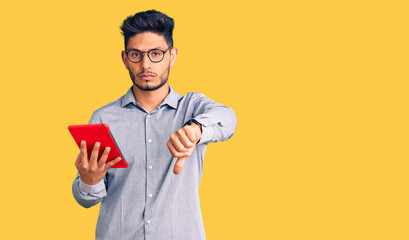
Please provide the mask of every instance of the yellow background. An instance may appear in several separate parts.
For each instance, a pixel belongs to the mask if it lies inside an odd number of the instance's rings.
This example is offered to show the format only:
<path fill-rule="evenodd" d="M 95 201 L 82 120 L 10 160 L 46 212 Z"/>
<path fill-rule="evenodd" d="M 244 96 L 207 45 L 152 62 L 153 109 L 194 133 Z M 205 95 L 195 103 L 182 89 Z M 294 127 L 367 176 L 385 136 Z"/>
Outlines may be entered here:
<path fill-rule="evenodd" d="M 199 92 L 234 109 L 238 118 L 238 128 L 230 141 L 209 145 L 206 155 L 204 173 L 200 188 L 201 204 L 207 239 L 372 239 L 409 239 L 408 158 L 409 131 L 408 126 L 408 5 L 403 1 L 263 1 L 257 0 L 242 2 L 226 1 L 12 1 L 0 3 L 1 155 L 0 239 L 93 239 L 99 206 L 84 210 L 72 198 L 71 185 L 76 173 L 74 163 L 78 150 L 67 129 L 67 125 L 87 123 L 93 111 L 125 94 L 132 84 L 119 56 L 124 43 L 118 27 L 126 17 L 142 10 L 156 9 L 164 12 L 176 20 L 174 39 L 179 55 L 169 80 L 173 88 L 181 94 L 191 91 Z"/>

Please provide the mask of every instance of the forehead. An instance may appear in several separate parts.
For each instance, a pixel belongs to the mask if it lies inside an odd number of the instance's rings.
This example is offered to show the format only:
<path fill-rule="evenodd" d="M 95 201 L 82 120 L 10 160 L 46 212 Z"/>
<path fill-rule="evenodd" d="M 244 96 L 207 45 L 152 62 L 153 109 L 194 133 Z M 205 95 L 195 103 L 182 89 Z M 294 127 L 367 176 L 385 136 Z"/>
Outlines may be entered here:
<path fill-rule="evenodd" d="M 167 44 L 164 37 L 158 34 L 150 32 L 142 32 L 144 33 L 140 33 L 133 36 L 128 39 L 127 49 L 129 49 L 133 48 L 138 49 L 144 51 L 155 48 L 161 48 L 165 49 L 167 48 Z"/>

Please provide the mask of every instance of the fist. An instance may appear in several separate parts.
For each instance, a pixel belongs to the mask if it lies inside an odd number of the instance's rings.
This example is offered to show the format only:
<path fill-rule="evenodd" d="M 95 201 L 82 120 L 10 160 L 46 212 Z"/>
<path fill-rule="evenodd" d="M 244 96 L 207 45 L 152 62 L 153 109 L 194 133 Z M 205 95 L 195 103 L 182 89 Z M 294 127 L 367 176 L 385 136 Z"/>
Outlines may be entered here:
<path fill-rule="evenodd" d="M 179 174 L 182 169 L 184 164 L 186 160 L 192 153 L 197 143 L 201 137 L 201 128 L 200 124 L 194 123 L 193 124 L 184 126 L 184 127 L 171 134 L 169 139 L 167 143 L 168 148 L 173 157 L 177 158 L 173 171 L 175 174 Z"/>

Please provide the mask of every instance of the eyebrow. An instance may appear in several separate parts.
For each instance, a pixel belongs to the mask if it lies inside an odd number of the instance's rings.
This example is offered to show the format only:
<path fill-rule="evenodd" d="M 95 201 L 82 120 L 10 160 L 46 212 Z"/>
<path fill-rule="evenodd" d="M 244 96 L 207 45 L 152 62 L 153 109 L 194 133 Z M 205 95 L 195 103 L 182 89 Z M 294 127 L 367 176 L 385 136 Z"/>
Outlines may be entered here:
<path fill-rule="evenodd" d="M 159 46 L 155 47 L 151 49 L 147 50 L 148 51 L 155 49 L 159 49 L 163 50 L 163 48 Z M 134 48 L 131 48 L 127 51 L 135 50 L 142 51 L 142 50 Z"/>

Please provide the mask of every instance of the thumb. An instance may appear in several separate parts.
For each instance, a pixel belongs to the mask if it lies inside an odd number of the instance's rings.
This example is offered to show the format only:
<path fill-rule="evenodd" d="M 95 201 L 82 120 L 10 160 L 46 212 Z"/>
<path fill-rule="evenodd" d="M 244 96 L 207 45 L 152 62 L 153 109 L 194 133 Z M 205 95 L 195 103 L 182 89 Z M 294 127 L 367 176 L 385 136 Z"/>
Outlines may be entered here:
<path fill-rule="evenodd" d="M 187 155 L 186 157 L 182 157 L 178 158 L 175 164 L 173 171 L 176 175 L 180 173 L 186 160 L 188 157 Z"/>

